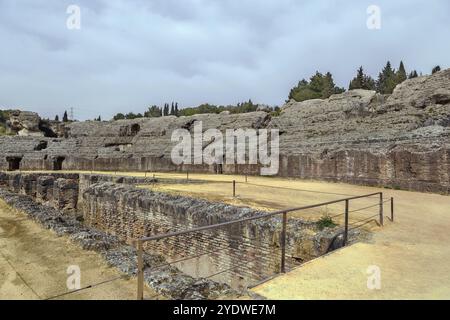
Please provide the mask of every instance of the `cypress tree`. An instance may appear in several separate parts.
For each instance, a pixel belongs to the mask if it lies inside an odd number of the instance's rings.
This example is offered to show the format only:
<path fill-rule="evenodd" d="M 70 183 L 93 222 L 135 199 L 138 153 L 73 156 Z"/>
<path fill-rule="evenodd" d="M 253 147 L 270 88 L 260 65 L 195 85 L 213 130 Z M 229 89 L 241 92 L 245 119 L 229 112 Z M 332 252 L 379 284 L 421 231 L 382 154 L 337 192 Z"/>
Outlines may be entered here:
<path fill-rule="evenodd" d="M 68 122 L 68 118 L 67 111 L 65 111 L 63 117 L 63 122 Z"/>
<path fill-rule="evenodd" d="M 403 61 L 401 61 L 399 67 L 398 71 L 397 72 L 397 84 L 399 84 L 406 80 L 407 78 L 406 70 L 404 66 Z"/>

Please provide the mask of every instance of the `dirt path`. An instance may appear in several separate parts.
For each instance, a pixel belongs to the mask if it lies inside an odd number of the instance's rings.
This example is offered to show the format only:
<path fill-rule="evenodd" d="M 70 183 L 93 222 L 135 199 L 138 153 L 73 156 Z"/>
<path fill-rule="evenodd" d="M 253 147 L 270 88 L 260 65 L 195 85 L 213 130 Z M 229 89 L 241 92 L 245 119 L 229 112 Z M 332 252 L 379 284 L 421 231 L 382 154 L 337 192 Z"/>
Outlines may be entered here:
<path fill-rule="evenodd" d="M 81 273 L 81 287 L 116 278 L 122 275 L 115 269 L 108 266 L 99 254 L 83 250 L 72 243 L 66 237 L 58 237 L 52 232 L 43 228 L 29 219 L 25 214 L 14 211 L 0 200 L 0 299 L 45 299 L 68 292 L 66 283 L 68 277 L 67 268 L 72 265 L 80 266 Z M 136 299 L 136 280 L 132 279 L 128 280 L 122 278 L 82 291 L 61 297 L 58 299 Z"/>
<path fill-rule="evenodd" d="M 396 200 L 396 220 L 394 224 L 389 223 L 381 230 L 375 233 L 371 243 L 360 243 L 312 261 L 297 269 L 257 287 L 253 291 L 270 299 L 450 299 L 450 197 L 430 194 L 399 191 L 391 192 Z M 368 289 L 367 283 L 369 275 L 373 274 L 367 268 L 373 265 L 378 266 L 381 273 L 381 289 Z"/>

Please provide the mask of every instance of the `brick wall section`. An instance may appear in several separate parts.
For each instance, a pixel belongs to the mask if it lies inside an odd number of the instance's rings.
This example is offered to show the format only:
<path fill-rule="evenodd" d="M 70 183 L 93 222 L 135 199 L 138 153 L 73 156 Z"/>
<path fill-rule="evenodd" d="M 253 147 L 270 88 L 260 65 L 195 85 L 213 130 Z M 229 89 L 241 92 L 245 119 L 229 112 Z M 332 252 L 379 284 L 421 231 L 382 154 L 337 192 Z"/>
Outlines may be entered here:
<path fill-rule="evenodd" d="M 0 186 L 6 187 L 13 192 L 33 197 L 38 202 L 45 203 L 55 208 L 68 212 L 75 212 L 77 208 L 79 183 L 79 175 L 75 174 L 51 173 L 52 174 L 30 173 L 0 173 Z"/>
<path fill-rule="evenodd" d="M 12 191 L 34 197 L 36 201 L 70 213 L 82 214 L 86 225 L 117 236 L 128 244 L 141 237 L 161 234 L 229 221 L 251 216 L 261 215 L 265 212 L 192 198 L 167 194 L 144 189 L 137 188 L 132 184 L 148 184 L 154 180 L 146 178 L 120 177 L 103 175 L 0 173 L 0 186 L 6 187 Z M 212 280 L 228 282 L 233 286 L 246 286 L 279 272 L 281 257 L 280 239 L 281 229 L 281 216 L 273 218 L 257 220 L 227 227 L 217 230 L 174 237 L 154 242 L 147 242 L 144 248 L 150 252 L 162 254 L 171 262 L 190 257 L 197 258 L 175 264 L 179 269 L 193 276 L 205 277 L 218 273 Z M 325 253 L 335 244 L 339 230 L 318 232 L 315 224 L 297 219 L 289 219 L 287 231 L 287 266 L 292 267 Z"/>
<path fill-rule="evenodd" d="M 196 199 L 145 190 L 126 185 L 121 185 L 110 183 L 97 183 L 83 189 L 80 209 L 83 213 L 85 224 L 115 235 L 130 243 L 137 238 L 177 231 L 234 220 L 250 216 L 262 215 L 264 212 Z M 280 267 L 281 253 L 280 245 L 281 217 L 233 225 L 217 230 L 185 235 L 146 243 L 145 249 L 163 254 L 171 261 L 198 256 L 195 260 L 178 265 L 182 270 L 195 276 L 206 276 L 235 267 L 229 272 L 220 275 L 219 279 L 236 280 L 238 275 L 245 276 L 246 281 L 257 281 L 278 272 Z M 314 224 L 291 219 L 288 227 L 287 244 L 287 254 L 296 258 L 287 259 L 288 265 L 293 266 L 299 263 L 300 259 L 304 261 L 323 254 L 328 250 L 333 238 L 316 232 Z"/>

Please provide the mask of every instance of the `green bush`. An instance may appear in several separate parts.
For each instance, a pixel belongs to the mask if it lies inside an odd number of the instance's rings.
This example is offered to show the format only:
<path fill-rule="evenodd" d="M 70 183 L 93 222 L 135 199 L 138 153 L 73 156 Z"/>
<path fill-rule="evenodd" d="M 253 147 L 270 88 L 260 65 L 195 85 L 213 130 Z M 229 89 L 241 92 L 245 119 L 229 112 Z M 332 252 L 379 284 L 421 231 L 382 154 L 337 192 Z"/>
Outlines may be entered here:
<path fill-rule="evenodd" d="M 333 221 L 331 217 L 327 215 L 325 215 L 321 217 L 319 221 L 317 221 L 317 225 L 320 231 L 326 228 L 332 228 L 338 225 Z"/>

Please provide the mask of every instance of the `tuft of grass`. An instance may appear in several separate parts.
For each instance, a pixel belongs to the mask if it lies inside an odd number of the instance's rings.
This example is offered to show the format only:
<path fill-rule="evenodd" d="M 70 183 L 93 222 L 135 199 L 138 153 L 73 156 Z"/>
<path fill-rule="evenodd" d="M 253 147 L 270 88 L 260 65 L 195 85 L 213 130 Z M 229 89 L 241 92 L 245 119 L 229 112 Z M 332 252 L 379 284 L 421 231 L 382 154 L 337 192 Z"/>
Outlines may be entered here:
<path fill-rule="evenodd" d="M 332 228 L 337 226 L 337 225 L 330 216 L 326 215 L 324 215 L 317 221 L 317 225 L 320 231 L 326 228 Z"/>
<path fill-rule="evenodd" d="M 3 127 L 1 123 L 0 125 L 0 136 L 5 135 L 7 134 L 6 129 L 4 126 Z"/>

